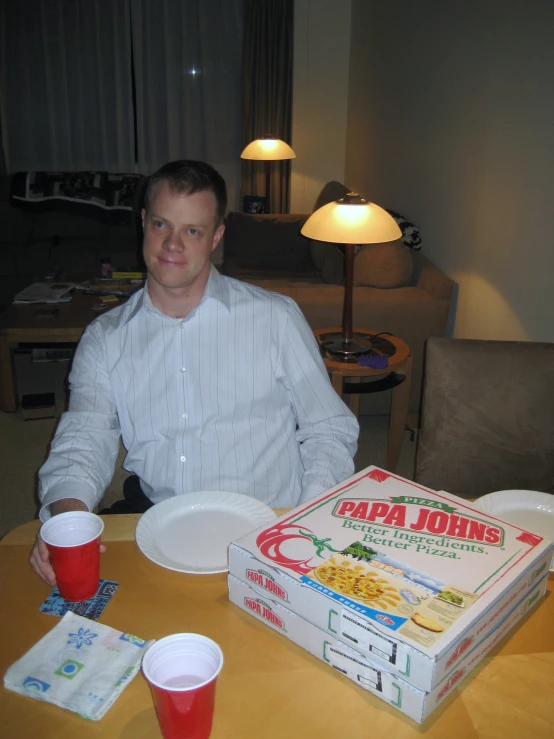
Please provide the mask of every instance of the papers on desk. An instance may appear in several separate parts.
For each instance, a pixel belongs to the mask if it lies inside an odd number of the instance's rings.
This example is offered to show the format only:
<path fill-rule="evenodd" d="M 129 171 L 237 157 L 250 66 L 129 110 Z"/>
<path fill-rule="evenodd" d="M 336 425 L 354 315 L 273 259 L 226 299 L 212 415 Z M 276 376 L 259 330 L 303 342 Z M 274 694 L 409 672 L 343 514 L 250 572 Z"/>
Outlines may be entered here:
<path fill-rule="evenodd" d="M 97 278 L 90 279 L 76 285 L 76 289 L 89 294 L 106 295 L 114 295 L 122 297 L 128 297 L 144 285 L 144 279 L 116 279 Z"/>
<path fill-rule="evenodd" d="M 38 282 L 32 284 L 16 295 L 13 301 L 13 305 L 24 305 L 42 303 L 54 304 L 61 303 L 65 303 L 71 301 L 71 290 L 75 287 L 75 283 L 61 282 Z"/>

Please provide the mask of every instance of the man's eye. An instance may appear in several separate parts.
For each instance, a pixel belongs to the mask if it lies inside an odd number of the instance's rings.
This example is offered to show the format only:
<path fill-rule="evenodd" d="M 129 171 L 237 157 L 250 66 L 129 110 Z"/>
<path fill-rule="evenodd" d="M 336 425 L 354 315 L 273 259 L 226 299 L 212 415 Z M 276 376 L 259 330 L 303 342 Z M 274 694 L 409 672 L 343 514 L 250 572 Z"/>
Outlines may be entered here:
<path fill-rule="evenodd" d="M 194 228 L 189 228 L 188 231 L 191 236 L 196 236 L 200 233 L 198 229 Z"/>
<path fill-rule="evenodd" d="M 153 226 L 156 228 L 162 228 L 164 225 L 163 221 L 155 220 L 153 222 Z"/>

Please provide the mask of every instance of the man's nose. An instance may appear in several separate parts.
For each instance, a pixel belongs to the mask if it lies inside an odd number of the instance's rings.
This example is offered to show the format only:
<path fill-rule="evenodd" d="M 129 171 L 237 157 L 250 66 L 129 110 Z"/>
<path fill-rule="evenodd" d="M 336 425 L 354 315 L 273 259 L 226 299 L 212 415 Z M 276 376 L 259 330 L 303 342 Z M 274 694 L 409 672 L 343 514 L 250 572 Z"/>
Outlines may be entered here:
<path fill-rule="evenodd" d="M 163 243 L 163 247 L 165 250 L 173 252 L 178 251 L 182 251 L 184 248 L 184 244 L 180 238 L 178 234 L 171 233 L 167 236 Z"/>

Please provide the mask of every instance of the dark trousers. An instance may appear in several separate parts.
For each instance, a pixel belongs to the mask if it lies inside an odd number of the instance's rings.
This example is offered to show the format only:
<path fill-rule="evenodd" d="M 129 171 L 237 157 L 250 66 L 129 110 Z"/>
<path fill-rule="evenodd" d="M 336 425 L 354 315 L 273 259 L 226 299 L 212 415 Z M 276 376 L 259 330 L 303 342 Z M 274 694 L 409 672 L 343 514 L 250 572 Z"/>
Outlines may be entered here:
<path fill-rule="evenodd" d="M 123 491 L 124 499 L 116 502 L 108 508 L 104 508 L 99 512 L 101 515 L 116 514 L 143 513 L 150 508 L 153 504 L 144 494 L 140 486 L 140 480 L 136 475 L 132 475 L 125 480 L 123 486 Z"/>

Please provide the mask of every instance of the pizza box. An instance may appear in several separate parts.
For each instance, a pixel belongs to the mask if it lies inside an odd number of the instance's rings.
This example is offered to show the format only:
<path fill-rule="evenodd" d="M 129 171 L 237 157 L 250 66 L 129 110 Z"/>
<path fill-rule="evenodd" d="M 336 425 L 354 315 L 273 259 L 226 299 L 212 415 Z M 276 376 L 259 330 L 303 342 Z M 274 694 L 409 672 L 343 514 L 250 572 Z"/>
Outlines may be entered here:
<path fill-rule="evenodd" d="M 415 687 L 400 676 L 384 669 L 349 646 L 283 606 L 268 599 L 261 598 L 256 591 L 247 584 L 232 575 L 228 576 L 229 599 L 237 606 L 275 630 L 329 665 L 365 689 L 419 723 L 423 722 L 452 691 L 459 686 L 460 682 L 523 617 L 544 596 L 548 582 L 548 573 L 504 616 L 500 623 L 469 650 L 464 652 L 464 656 L 454 670 L 441 681 L 430 693 Z"/>
<path fill-rule="evenodd" d="M 422 690 L 431 691 L 456 665 L 468 648 L 492 631 L 514 605 L 549 571 L 554 543 L 481 512 L 464 499 L 442 492 L 436 492 L 373 466 L 280 517 L 272 526 L 254 531 L 231 544 L 229 551 L 229 573 L 249 584 L 263 596 L 281 604 Z"/>

